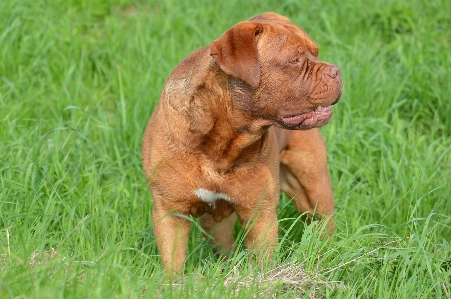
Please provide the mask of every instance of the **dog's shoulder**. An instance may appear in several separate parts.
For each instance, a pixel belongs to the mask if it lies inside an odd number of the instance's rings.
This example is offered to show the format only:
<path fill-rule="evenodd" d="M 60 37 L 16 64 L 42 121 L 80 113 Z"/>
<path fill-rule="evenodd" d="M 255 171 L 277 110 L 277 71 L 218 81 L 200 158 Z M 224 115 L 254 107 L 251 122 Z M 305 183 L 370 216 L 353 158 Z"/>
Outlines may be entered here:
<path fill-rule="evenodd" d="M 189 105 L 190 100 L 201 85 L 203 85 L 208 72 L 210 57 L 208 47 L 203 47 L 191 53 L 181 62 L 176 66 L 169 76 L 165 84 L 163 92 L 160 101 L 164 101 L 172 108 L 177 111 L 183 112 Z"/>

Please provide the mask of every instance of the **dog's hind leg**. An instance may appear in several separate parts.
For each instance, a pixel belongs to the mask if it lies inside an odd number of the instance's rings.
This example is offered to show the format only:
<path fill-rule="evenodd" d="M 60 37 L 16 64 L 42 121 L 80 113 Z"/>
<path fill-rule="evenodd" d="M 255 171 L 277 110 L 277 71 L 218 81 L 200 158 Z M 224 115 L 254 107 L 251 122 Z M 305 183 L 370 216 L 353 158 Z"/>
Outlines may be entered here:
<path fill-rule="evenodd" d="M 318 219 L 333 215 L 334 211 L 334 200 L 327 165 L 327 156 L 326 145 L 319 129 L 312 129 L 307 131 L 284 131 L 284 141 L 280 154 L 280 183 L 282 191 L 292 199 L 300 213 L 305 213 Z M 335 228 L 332 217 L 331 217 L 326 225 L 329 232 L 333 232 Z"/>

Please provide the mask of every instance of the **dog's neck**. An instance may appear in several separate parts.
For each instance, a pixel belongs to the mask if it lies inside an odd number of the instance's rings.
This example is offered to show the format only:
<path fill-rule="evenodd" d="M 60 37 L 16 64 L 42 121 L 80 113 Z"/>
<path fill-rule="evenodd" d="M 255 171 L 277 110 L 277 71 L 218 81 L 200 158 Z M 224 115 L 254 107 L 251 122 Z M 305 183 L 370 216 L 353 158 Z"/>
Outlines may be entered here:
<path fill-rule="evenodd" d="M 236 165 L 241 165 L 247 161 L 251 161 L 262 158 L 265 154 L 265 146 L 267 142 L 269 122 L 255 116 L 249 104 L 254 94 L 244 83 L 227 75 L 214 62 L 196 70 L 185 70 L 186 77 L 170 78 L 166 84 L 164 93 L 160 99 L 164 104 L 160 116 L 165 119 L 164 123 L 168 126 L 167 132 L 172 132 L 172 136 L 168 136 L 168 146 L 176 151 L 188 151 L 189 153 L 202 155 L 213 163 L 218 170 L 225 172 L 230 171 Z M 173 147 L 176 143 L 182 145 L 179 150 Z M 177 118 L 172 114 L 177 113 Z M 172 130 L 175 127 L 177 131 Z"/>
<path fill-rule="evenodd" d="M 222 109 L 213 109 L 212 119 L 214 120 L 214 124 L 209 132 L 202 136 L 203 141 L 197 149 L 201 152 L 208 155 L 210 159 L 216 162 L 218 168 L 228 172 L 236 165 L 242 165 L 247 162 L 259 159 L 266 155 L 266 151 L 269 133 L 268 130 L 270 123 L 266 120 L 256 117 L 253 112 L 247 104 L 250 103 L 250 99 L 255 96 L 253 91 L 240 81 L 223 73 L 219 76 L 225 76 L 223 80 L 218 80 L 218 70 L 216 70 L 216 77 L 214 82 L 222 82 L 227 86 L 219 86 L 219 89 L 212 88 L 218 90 L 228 90 L 228 96 L 217 97 L 213 96 L 208 100 L 212 101 L 215 108 L 222 105 Z"/>
<path fill-rule="evenodd" d="M 193 144 L 197 144 L 194 150 L 208 156 L 210 160 L 214 161 L 219 171 L 227 172 L 234 168 L 235 165 L 241 165 L 256 159 L 261 159 L 261 155 L 265 155 L 265 150 L 268 138 L 268 131 L 269 125 L 264 121 L 252 118 L 249 112 L 240 108 L 233 97 L 233 92 L 232 90 L 229 103 L 214 103 L 215 106 L 220 105 L 229 106 L 224 109 L 215 109 L 211 117 L 213 121 L 213 126 L 206 132 L 193 137 L 197 139 Z"/>

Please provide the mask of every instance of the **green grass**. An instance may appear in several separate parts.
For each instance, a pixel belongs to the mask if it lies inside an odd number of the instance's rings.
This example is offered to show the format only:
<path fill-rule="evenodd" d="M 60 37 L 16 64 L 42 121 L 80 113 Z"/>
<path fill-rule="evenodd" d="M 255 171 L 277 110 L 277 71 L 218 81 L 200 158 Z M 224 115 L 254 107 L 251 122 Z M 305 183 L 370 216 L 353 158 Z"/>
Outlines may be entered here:
<path fill-rule="evenodd" d="M 336 298 L 451 298 L 451 17 L 451 2 L 447 0 L 351 1 L 202 1 L 75 0 L 63 1 L 39 0 L 0 1 L 0 298 L 216 298 L 249 298 L 253 296 L 291 298 L 314 296 Z M 141 138 L 148 119 L 157 102 L 165 80 L 172 68 L 192 51 L 212 41 L 233 24 L 265 11 L 274 11 L 285 15 L 305 29 L 320 46 L 320 58 L 341 66 L 345 90 L 332 121 L 322 129 L 328 144 L 331 177 L 335 192 L 337 233 L 325 244 L 311 226 L 305 227 L 287 198 L 282 197 L 279 211 L 281 244 L 279 252 L 265 271 L 267 280 L 258 278 L 258 272 L 247 261 L 247 251 L 240 249 L 231 262 L 217 262 L 194 220 L 185 276 L 173 284 L 163 277 L 152 233 L 151 214 L 152 203 L 141 166 Z M 305 277 L 297 281 L 287 273 L 278 278 L 271 269 L 284 263 L 297 265 L 296 274 L 305 273 Z"/>

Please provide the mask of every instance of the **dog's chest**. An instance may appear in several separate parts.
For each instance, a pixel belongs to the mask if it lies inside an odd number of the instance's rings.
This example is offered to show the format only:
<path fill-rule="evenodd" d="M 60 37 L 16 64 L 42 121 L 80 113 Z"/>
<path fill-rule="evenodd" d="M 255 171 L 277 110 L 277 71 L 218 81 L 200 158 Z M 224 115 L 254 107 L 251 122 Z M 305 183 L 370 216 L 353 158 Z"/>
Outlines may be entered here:
<path fill-rule="evenodd" d="M 215 207 L 218 200 L 223 200 L 229 202 L 231 201 L 231 199 L 228 195 L 223 193 L 219 193 L 205 189 L 201 188 L 200 188 L 196 190 L 195 189 L 195 194 L 204 202 L 208 204 L 210 206 Z"/>
<path fill-rule="evenodd" d="M 232 200 L 230 196 L 226 194 L 213 191 L 207 189 L 199 188 L 194 191 L 195 195 L 201 200 L 192 205 L 190 209 L 190 214 L 195 217 L 199 217 L 206 213 L 211 214 L 215 220 L 219 222 L 224 218 L 229 216 L 234 210 L 231 204 Z"/>

